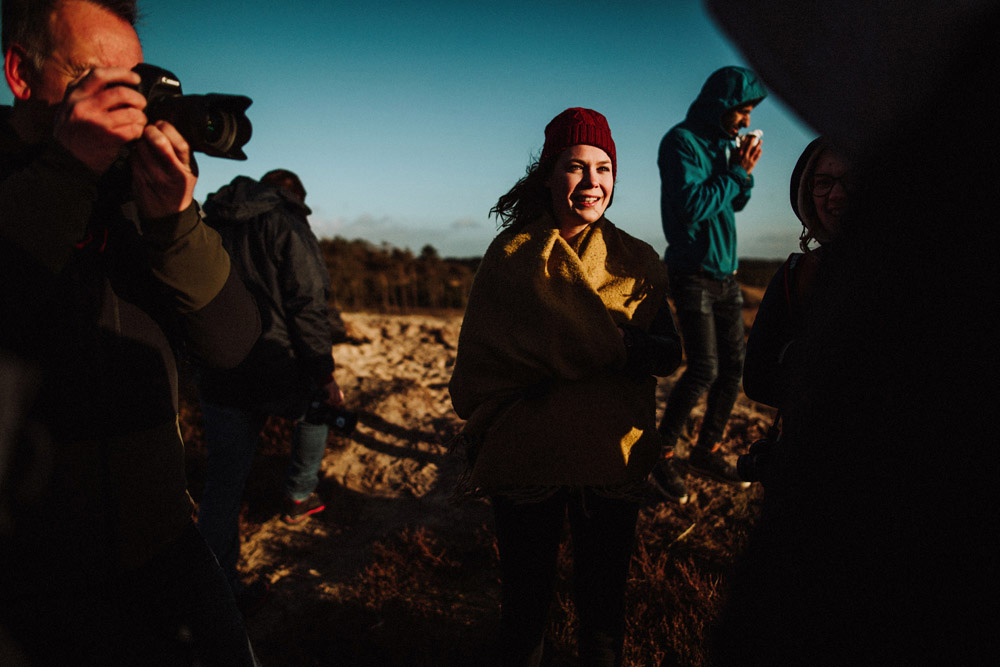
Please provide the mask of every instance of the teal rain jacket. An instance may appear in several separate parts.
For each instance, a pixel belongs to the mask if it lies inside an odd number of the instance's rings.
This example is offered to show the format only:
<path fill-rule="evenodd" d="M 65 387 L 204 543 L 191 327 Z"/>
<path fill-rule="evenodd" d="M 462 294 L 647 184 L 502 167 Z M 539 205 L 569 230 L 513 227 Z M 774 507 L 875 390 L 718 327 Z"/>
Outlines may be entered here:
<path fill-rule="evenodd" d="M 664 261 L 673 268 L 688 272 L 704 271 L 719 280 L 732 275 L 737 267 L 735 212 L 743 209 L 749 199 L 754 179 L 741 166 L 729 166 L 729 155 L 733 145 L 732 139 L 721 129 L 721 117 L 730 109 L 761 101 L 768 94 L 755 73 L 746 68 L 731 66 L 717 70 L 709 77 L 696 100 L 692 104 L 684 121 L 670 129 L 661 142 L 658 157 L 661 185 L 661 217 L 668 244 Z"/>

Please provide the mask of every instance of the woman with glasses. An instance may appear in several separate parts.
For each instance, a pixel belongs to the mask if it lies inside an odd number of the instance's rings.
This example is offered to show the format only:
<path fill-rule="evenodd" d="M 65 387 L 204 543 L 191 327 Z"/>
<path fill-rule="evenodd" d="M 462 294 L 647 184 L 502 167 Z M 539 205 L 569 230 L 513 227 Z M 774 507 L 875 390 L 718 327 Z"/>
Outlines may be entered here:
<path fill-rule="evenodd" d="M 852 200 L 856 203 L 857 193 L 851 163 L 826 139 L 820 136 L 807 146 L 792 172 L 790 187 L 791 207 L 804 226 L 798 240 L 802 253 L 792 253 L 772 279 L 762 300 L 749 335 L 744 365 L 743 384 L 745 395 L 754 400 L 781 409 L 785 403 L 791 378 L 809 353 L 799 339 L 806 312 L 813 305 L 811 297 L 817 282 L 821 278 L 823 258 L 835 250 L 837 240 L 849 224 Z M 747 481 L 766 481 L 769 462 L 777 435 L 777 426 L 763 443 L 758 443 L 738 461 L 738 472 Z"/>
<path fill-rule="evenodd" d="M 498 656 L 500 665 L 540 665 L 547 616 L 555 594 L 558 550 L 567 517 L 573 540 L 573 590 L 578 626 L 580 662 L 586 666 L 622 664 L 625 590 L 638 510 L 644 495 L 646 478 L 662 446 L 655 422 L 655 375 L 669 375 L 681 362 L 681 347 L 666 300 L 666 271 L 655 249 L 613 225 L 604 215 L 613 198 L 617 152 L 605 117 L 590 109 L 570 108 L 547 124 L 541 157 L 493 208 L 503 228 L 486 252 L 477 271 L 462 326 L 450 391 L 456 413 L 467 421 L 462 436 L 472 466 L 466 479 L 468 492 L 489 497 L 493 509 L 501 573 L 501 618 Z"/>

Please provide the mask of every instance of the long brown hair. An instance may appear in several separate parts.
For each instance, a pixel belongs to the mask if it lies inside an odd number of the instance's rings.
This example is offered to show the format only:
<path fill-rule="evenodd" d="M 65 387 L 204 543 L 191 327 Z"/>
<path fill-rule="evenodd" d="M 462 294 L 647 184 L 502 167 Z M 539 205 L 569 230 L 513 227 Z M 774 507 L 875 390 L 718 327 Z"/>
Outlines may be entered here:
<path fill-rule="evenodd" d="M 551 213 L 551 195 L 546 183 L 553 170 L 556 160 L 551 158 L 543 164 L 537 158 L 529 164 L 523 177 L 505 194 L 501 196 L 489 212 L 498 219 L 498 228 L 508 228 L 517 229 L 546 213 Z"/>

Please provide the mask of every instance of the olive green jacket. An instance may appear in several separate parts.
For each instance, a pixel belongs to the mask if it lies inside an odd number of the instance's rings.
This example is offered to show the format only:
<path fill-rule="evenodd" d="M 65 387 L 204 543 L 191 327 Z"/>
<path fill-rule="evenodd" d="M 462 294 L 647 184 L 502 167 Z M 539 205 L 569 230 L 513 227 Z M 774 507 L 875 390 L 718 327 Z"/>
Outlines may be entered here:
<path fill-rule="evenodd" d="M 14 559 L 13 564 L 0 561 L 0 571 L 13 580 L 31 582 L 36 574 L 54 587 L 64 580 L 80 583 L 113 570 L 133 568 L 148 561 L 191 521 L 192 504 L 186 490 L 183 446 L 178 427 L 178 379 L 175 353 L 181 351 L 206 364 L 227 367 L 241 362 L 259 334 L 259 316 L 250 295 L 230 271 L 229 260 L 216 233 L 204 224 L 196 206 L 162 220 L 139 220 L 130 197 L 127 177 L 115 169 L 99 178 L 55 141 L 27 146 L 7 123 L 8 108 L 0 108 L 0 347 L 38 368 L 42 385 L 28 418 L 47 432 L 50 446 L 36 454 L 47 461 L 42 478 L 32 481 L 34 500 L 20 503 L 13 519 L 15 531 L 3 556 Z"/>

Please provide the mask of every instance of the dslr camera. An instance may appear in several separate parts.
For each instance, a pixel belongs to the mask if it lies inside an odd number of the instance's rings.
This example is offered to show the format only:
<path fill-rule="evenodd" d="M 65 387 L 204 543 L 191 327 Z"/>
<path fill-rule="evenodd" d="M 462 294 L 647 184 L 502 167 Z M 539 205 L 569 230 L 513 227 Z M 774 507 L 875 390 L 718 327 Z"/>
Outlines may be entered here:
<path fill-rule="evenodd" d="M 237 160 L 247 160 L 242 148 L 251 138 L 252 126 L 244 111 L 253 103 L 247 96 L 222 94 L 184 95 L 179 81 L 175 75 L 167 70 L 153 65 L 142 63 L 134 66 L 133 71 L 140 75 L 141 81 L 137 89 L 147 100 L 146 115 L 149 122 L 164 120 L 172 124 L 187 141 L 191 149 L 211 156 Z"/>
<path fill-rule="evenodd" d="M 327 394 L 321 389 L 312 399 L 304 417 L 304 421 L 311 424 L 325 424 L 331 429 L 341 435 L 346 436 L 350 435 L 355 429 L 358 419 L 357 413 L 337 406 L 331 406 L 325 402 Z"/>
<path fill-rule="evenodd" d="M 746 454 L 740 455 L 737 459 L 737 473 L 744 482 L 758 482 L 765 483 L 770 469 L 770 461 L 778 442 L 769 435 L 754 442 L 750 445 Z"/>
<path fill-rule="evenodd" d="M 772 472 L 774 458 L 781 441 L 781 427 L 782 415 L 779 411 L 764 437 L 753 442 L 749 447 L 747 453 L 738 457 L 736 466 L 738 475 L 744 482 L 760 482 L 765 486 Z"/>

